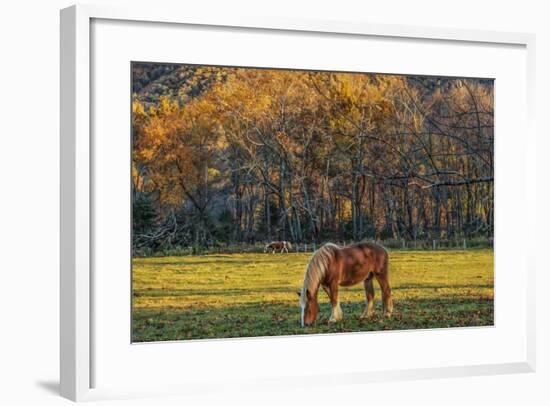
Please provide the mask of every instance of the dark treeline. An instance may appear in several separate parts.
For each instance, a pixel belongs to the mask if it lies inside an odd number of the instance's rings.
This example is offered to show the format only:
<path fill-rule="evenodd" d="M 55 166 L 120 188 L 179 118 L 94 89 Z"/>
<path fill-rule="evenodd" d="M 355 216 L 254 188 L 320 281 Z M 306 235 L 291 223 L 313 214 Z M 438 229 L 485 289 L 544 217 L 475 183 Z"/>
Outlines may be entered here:
<path fill-rule="evenodd" d="M 206 67 L 153 64 L 133 64 L 133 242 L 135 251 L 144 253 L 193 245 L 207 246 L 224 243 L 265 241 L 277 239 L 301 242 L 377 239 L 437 239 L 493 237 L 493 80 L 474 79 Z"/>

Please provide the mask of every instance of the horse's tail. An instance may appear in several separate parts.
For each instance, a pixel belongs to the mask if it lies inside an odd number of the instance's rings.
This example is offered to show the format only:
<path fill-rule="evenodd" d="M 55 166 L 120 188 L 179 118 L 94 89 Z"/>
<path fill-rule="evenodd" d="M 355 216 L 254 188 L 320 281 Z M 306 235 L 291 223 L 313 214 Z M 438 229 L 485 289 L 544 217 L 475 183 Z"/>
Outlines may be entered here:
<path fill-rule="evenodd" d="M 329 266 L 335 258 L 336 252 L 339 248 L 337 245 L 331 243 L 327 243 L 314 252 L 308 264 L 305 275 L 302 294 L 305 294 L 307 289 L 310 289 L 315 292 L 324 278 Z"/>
<path fill-rule="evenodd" d="M 381 249 L 382 255 L 382 256 L 380 269 L 381 273 L 388 275 L 389 261 L 389 254 L 387 250 L 383 245 L 377 244 L 377 246 Z"/>
<path fill-rule="evenodd" d="M 389 254 L 387 250 L 383 247 L 383 260 L 382 271 L 384 274 L 388 276 L 389 274 Z"/>
<path fill-rule="evenodd" d="M 360 244 L 363 249 L 369 251 L 375 255 L 374 264 L 374 272 L 380 275 L 388 273 L 389 261 L 389 253 L 387 249 L 382 245 L 375 242 L 367 242 Z"/>

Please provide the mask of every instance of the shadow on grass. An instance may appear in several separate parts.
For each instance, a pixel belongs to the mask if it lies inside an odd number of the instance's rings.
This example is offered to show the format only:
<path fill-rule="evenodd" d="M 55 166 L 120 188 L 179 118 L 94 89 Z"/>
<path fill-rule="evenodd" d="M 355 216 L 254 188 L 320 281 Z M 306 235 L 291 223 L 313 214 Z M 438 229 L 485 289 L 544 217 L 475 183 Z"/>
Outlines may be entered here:
<path fill-rule="evenodd" d="M 493 284 L 451 284 L 453 283 L 445 284 L 432 284 L 434 285 L 426 284 L 412 284 L 405 284 L 394 286 L 392 286 L 392 290 L 400 290 L 413 289 L 417 290 L 428 289 L 467 289 L 490 288 L 494 288 Z"/>
<path fill-rule="evenodd" d="M 231 265 L 236 267 L 245 266 L 252 264 L 259 264 L 266 263 L 271 264 L 273 263 L 273 259 L 267 256 L 264 258 L 259 258 L 255 257 L 247 259 L 241 257 L 237 258 L 231 256 L 215 255 L 204 256 L 206 259 L 199 259 L 202 257 L 190 256 L 188 260 L 181 260 L 173 261 L 149 259 L 133 259 L 134 264 L 139 264 L 140 266 L 163 267 L 174 267 L 179 266 L 187 268 L 192 266 L 203 265 L 221 266 L 222 265 L 218 262 L 223 259 L 224 261 L 223 266 Z M 192 271 L 192 269 L 185 269 L 185 271 Z M 251 271 L 256 271 L 256 269 L 251 269 Z M 229 269 L 228 271 L 229 275 L 231 272 Z M 186 257 L 178 257 L 182 259 Z"/>
<path fill-rule="evenodd" d="M 296 293 L 301 289 L 299 287 L 295 289 L 284 287 L 254 288 L 253 290 L 246 288 L 225 288 L 221 283 L 219 289 L 206 289 L 202 288 L 198 289 L 168 289 L 164 290 L 160 289 L 144 290 L 140 290 L 133 293 L 134 297 L 163 297 L 186 296 L 225 296 L 248 295 L 255 295 L 259 293 L 287 293 L 296 297 Z"/>
<path fill-rule="evenodd" d="M 217 308 L 199 307 L 182 310 L 134 310 L 132 317 L 133 321 L 132 342 L 141 342 L 242 337 L 273 336 L 282 335 L 391 330 L 397 330 L 481 326 L 492 326 L 494 318 L 493 299 L 481 298 L 448 296 L 432 299 L 420 299 L 394 300 L 394 313 L 392 319 L 387 319 L 382 316 L 381 302 L 377 299 L 373 318 L 361 321 L 360 316 L 364 309 L 364 302 L 350 303 L 343 303 L 344 321 L 329 324 L 330 306 L 322 303 L 319 316 L 315 326 L 304 328 L 300 327 L 300 310 L 298 304 L 254 302 Z"/>
<path fill-rule="evenodd" d="M 202 288 L 194 289 L 148 289 L 136 290 L 132 293 L 134 297 L 174 297 L 197 296 L 223 296 L 254 295 L 261 293 L 285 293 L 294 297 L 301 288 L 299 285 L 294 288 L 285 287 L 247 288 L 226 288 L 223 283 L 219 283 L 220 288 L 216 289 L 206 289 Z M 392 287 L 393 292 L 407 289 L 422 290 L 447 289 L 469 289 L 494 288 L 492 284 L 462 284 L 458 285 L 452 284 L 445 285 L 441 284 L 434 285 L 418 284 L 405 284 Z M 360 287 L 343 288 L 343 291 L 363 292 L 364 288 Z"/>

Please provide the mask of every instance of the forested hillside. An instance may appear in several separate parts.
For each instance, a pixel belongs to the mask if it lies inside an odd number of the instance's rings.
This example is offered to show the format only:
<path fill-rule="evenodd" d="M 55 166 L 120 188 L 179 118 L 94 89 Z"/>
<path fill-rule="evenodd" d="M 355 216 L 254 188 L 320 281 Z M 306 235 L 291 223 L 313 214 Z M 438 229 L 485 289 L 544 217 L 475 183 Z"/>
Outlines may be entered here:
<path fill-rule="evenodd" d="M 227 74 L 227 70 L 213 67 L 200 67 L 193 65 L 159 64 L 149 63 L 134 63 L 132 67 L 132 88 L 134 95 L 134 99 L 148 106 L 158 105 L 160 98 L 165 97 L 175 99 L 182 103 L 187 102 L 191 99 L 198 96 L 212 84 L 218 81 L 223 81 Z"/>
<path fill-rule="evenodd" d="M 493 237 L 493 180 L 494 110 L 493 80 L 256 69 L 134 63 L 132 71 L 133 103 L 133 158 L 132 162 L 133 218 L 133 240 L 135 252 L 150 252 L 193 245 L 208 245 L 231 242 L 251 242 L 278 239 L 301 242 L 399 238 L 407 240 L 485 236 Z"/>

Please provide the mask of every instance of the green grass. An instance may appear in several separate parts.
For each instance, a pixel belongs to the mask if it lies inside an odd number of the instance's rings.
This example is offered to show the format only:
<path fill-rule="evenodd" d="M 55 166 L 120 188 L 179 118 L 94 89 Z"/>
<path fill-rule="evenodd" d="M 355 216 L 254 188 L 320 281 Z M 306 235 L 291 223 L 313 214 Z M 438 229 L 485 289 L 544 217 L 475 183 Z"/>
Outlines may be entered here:
<path fill-rule="evenodd" d="M 475 326 L 493 325 L 493 250 L 445 251 L 390 251 L 390 277 L 394 302 L 394 316 L 390 319 L 383 318 L 379 287 L 375 281 L 376 299 L 374 318 L 367 320 L 358 320 L 365 307 L 363 284 L 339 290 L 345 320 L 335 324 L 327 324 L 330 311 L 326 294 L 320 291 L 321 310 L 316 326 L 302 329 L 299 324 L 300 314 L 297 292 L 301 287 L 305 268 L 311 254 L 296 253 L 286 254 L 239 254 L 146 258 L 133 259 L 133 342 L 213 338 L 264 336 L 298 334 Z"/>

